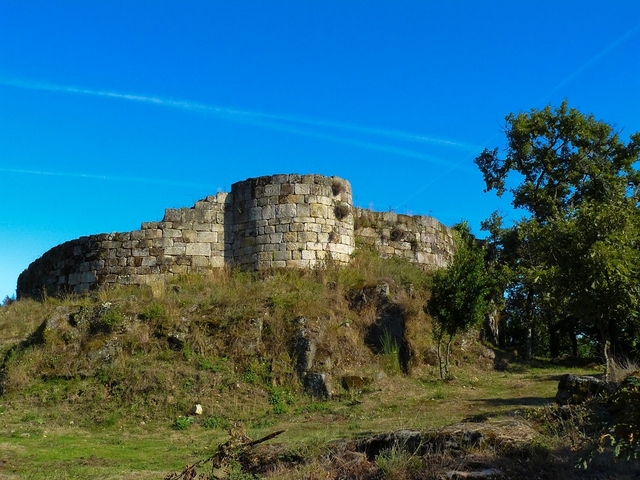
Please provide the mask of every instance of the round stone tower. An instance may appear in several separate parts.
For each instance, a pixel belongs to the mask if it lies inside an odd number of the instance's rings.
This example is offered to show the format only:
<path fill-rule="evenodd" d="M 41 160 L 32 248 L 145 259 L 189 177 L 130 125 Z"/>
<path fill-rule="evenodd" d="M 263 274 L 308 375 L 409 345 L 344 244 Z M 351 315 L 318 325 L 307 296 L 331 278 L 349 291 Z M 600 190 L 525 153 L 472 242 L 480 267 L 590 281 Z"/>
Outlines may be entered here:
<path fill-rule="evenodd" d="M 351 184 L 344 179 L 313 174 L 309 175 L 284 174 L 247 179 L 232 185 L 230 195 L 231 203 L 226 207 L 231 209 L 230 256 L 236 266 L 248 269 L 261 269 L 291 267 L 313 267 L 329 257 L 339 262 L 347 262 L 354 248 L 354 228 Z"/>

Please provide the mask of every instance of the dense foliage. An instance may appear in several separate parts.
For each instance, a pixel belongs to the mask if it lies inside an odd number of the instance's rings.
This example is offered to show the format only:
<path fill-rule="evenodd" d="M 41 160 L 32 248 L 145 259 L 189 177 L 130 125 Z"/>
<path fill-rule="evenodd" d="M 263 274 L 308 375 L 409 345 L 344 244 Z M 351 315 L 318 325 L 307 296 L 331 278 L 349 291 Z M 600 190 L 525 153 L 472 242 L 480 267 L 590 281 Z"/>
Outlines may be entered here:
<path fill-rule="evenodd" d="M 487 191 L 494 190 L 500 197 L 506 192 L 511 193 L 513 206 L 524 215 L 508 226 L 497 213 L 484 223 L 490 234 L 489 244 L 504 279 L 504 313 L 505 342 L 515 347 L 524 346 L 527 354 L 558 356 L 563 353 L 578 355 L 581 347 L 601 352 L 609 364 L 611 356 L 636 355 L 639 336 L 638 309 L 640 302 L 640 287 L 637 280 L 640 269 L 640 217 L 638 213 L 638 183 L 640 176 L 635 164 L 640 158 L 640 133 L 631 134 L 626 144 L 611 125 L 570 109 L 565 101 L 555 111 L 548 107 L 527 113 L 511 114 L 506 119 L 507 147 L 502 157 L 497 149 L 484 151 L 475 160 L 484 176 Z"/>

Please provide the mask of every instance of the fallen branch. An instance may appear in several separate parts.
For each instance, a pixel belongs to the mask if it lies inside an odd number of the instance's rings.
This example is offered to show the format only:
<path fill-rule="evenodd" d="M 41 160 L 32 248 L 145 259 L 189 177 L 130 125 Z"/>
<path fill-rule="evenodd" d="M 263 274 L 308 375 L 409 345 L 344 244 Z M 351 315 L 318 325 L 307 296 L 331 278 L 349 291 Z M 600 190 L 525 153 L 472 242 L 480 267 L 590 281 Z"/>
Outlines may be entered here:
<path fill-rule="evenodd" d="M 248 437 L 242 427 L 236 424 L 229 432 L 231 438 L 226 442 L 219 445 L 215 453 L 211 456 L 205 459 L 200 460 L 190 465 L 187 465 L 183 471 L 179 473 L 172 473 L 165 477 L 164 480 L 195 480 L 196 478 L 207 479 L 202 473 L 198 477 L 197 468 L 202 466 L 211 462 L 212 473 L 210 478 L 218 478 L 213 473 L 214 470 L 223 468 L 228 464 L 230 460 L 236 459 L 242 454 L 251 448 L 259 444 L 274 438 L 285 432 L 285 430 L 276 431 L 257 440 L 253 440 Z"/>

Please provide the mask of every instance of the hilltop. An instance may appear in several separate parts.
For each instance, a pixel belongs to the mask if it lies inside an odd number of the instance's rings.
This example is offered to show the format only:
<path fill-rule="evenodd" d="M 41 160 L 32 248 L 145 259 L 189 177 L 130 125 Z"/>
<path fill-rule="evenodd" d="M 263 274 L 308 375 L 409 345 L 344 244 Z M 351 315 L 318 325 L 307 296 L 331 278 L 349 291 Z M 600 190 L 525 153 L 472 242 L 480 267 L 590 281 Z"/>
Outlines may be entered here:
<path fill-rule="evenodd" d="M 478 330 L 457 339 L 450 379 L 439 381 L 431 321 L 422 309 L 429 295 L 430 274 L 403 258 L 381 259 L 376 251 L 358 250 L 349 265 L 325 264 L 314 269 L 247 272 L 225 269 L 173 277 L 165 283 L 101 289 L 88 294 L 40 300 L 22 299 L 0 309 L 2 345 L 0 460 L 2 478 L 159 478 L 213 454 L 230 431 L 255 439 L 283 429 L 284 434 L 226 466 L 228 478 L 437 478 L 453 470 L 472 472 L 485 467 L 526 477 L 534 471 L 542 478 L 571 478 L 575 461 L 591 447 L 582 410 L 566 410 L 562 417 L 552 405 L 559 373 L 594 371 L 584 367 L 563 367 L 542 361 L 529 366 L 480 342 Z M 544 461 L 549 467 L 531 466 Z"/>

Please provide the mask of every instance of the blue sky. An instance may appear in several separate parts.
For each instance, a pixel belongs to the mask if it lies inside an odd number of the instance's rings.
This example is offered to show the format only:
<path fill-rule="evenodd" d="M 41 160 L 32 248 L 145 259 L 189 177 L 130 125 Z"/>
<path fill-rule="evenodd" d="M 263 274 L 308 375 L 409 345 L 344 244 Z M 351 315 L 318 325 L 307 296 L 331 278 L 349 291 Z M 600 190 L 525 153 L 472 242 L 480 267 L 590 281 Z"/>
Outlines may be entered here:
<path fill-rule="evenodd" d="M 82 235 L 138 229 L 142 221 L 161 220 L 165 208 L 185 206 L 249 177 L 278 173 L 318 173 L 350 179 L 356 205 L 383 211 L 432 215 L 448 225 L 467 218 L 477 232 L 480 221 L 498 208 L 508 212 L 507 201 L 483 192 L 483 181 L 472 160 L 485 147 L 502 147 L 505 115 L 567 100 L 570 106 L 620 127 L 623 137 L 640 129 L 640 1 L 433 2 L 429 1 L 109 1 L 0 1 L 0 299 L 13 294 L 18 274 L 49 248 Z"/>

